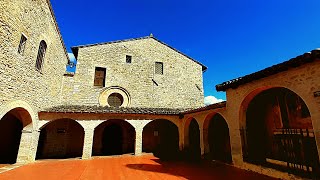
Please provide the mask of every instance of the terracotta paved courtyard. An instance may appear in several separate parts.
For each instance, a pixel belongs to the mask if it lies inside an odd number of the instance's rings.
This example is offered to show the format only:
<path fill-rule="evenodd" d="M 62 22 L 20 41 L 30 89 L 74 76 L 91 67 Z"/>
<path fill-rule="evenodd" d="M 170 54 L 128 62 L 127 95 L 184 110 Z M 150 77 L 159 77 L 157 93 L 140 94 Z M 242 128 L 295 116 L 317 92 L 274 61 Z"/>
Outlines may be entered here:
<path fill-rule="evenodd" d="M 61 180 L 66 179 L 70 180 L 81 179 L 95 180 L 102 179 L 110 179 L 115 180 L 120 179 L 124 180 L 133 179 L 143 180 L 156 179 L 166 180 L 189 179 L 193 180 L 236 179 L 238 180 L 243 179 L 254 180 L 273 179 L 268 177 L 251 172 L 242 170 L 225 165 L 210 163 L 192 164 L 184 162 L 163 162 L 151 155 L 145 155 L 138 157 L 127 155 L 114 157 L 96 157 L 91 160 L 80 160 L 76 159 L 66 160 L 47 160 L 41 161 L 20 167 L 0 174 L 0 179 L 21 180 L 27 179 L 38 180 L 51 180 L 56 179 Z"/>

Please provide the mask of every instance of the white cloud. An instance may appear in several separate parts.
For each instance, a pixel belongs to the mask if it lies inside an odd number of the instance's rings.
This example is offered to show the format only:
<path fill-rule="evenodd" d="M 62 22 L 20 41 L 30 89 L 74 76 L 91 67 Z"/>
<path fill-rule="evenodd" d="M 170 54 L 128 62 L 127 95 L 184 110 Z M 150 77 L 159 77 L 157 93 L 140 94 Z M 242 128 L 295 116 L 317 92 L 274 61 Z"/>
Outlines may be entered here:
<path fill-rule="evenodd" d="M 70 62 L 74 62 L 75 64 L 76 60 L 75 57 L 73 53 L 68 53 L 68 54 L 70 61 Z"/>
<path fill-rule="evenodd" d="M 218 103 L 224 101 L 226 100 L 220 99 L 215 98 L 217 97 L 211 96 L 206 96 L 204 99 L 204 104 L 207 105 Z"/>

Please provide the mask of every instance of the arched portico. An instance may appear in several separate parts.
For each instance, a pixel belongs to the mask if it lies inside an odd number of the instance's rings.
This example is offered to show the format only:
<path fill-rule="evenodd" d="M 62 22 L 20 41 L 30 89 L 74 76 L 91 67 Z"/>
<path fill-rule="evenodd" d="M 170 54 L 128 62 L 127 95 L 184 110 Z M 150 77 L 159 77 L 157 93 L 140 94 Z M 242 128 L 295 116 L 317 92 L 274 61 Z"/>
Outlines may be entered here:
<path fill-rule="evenodd" d="M 157 119 L 159 120 L 154 120 L 148 123 L 143 129 L 143 134 L 142 132 L 143 140 L 142 139 L 143 147 L 143 152 L 152 152 L 156 156 L 163 159 L 170 159 L 177 158 L 177 157 L 179 153 L 179 134 L 178 127 L 172 122 L 168 120 L 162 119 Z"/>
<path fill-rule="evenodd" d="M 0 142 L 1 146 L 0 151 L 0 164 L 11 164 L 16 163 L 20 144 L 23 139 L 22 136 L 22 130 L 25 129 L 32 129 L 32 119 L 30 113 L 25 109 L 20 107 L 16 107 L 16 108 L 10 110 L 3 115 L 2 116 L 0 120 Z M 27 158 L 30 156 L 29 151 L 21 151 L 25 149 L 21 148 L 20 155 L 21 156 L 23 156 Z"/>
<path fill-rule="evenodd" d="M 83 148 L 84 140 L 84 130 L 82 126 L 76 121 L 71 119 L 57 119 L 59 120 L 50 121 L 44 125 L 40 129 L 40 135 L 38 145 L 36 159 L 59 159 L 68 158 L 81 157 Z"/>
<path fill-rule="evenodd" d="M 190 118 L 186 120 L 184 127 L 184 148 L 185 158 L 189 160 L 200 160 L 201 158 L 200 136 L 200 128 L 198 123 L 196 119 L 192 118 Z"/>
<path fill-rule="evenodd" d="M 203 133 L 204 139 L 205 157 L 206 159 L 215 160 L 227 163 L 231 163 L 232 161 L 231 150 L 230 142 L 229 129 L 228 125 L 226 121 L 222 115 L 218 113 L 210 113 L 205 119 L 203 127 L 204 128 Z"/>
<path fill-rule="evenodd" d="M 240 124 L 243 148 L 243 156 L 245 161 L 262 165 L 271 164 L 275 161 L 283 162 L 283 165 L 291 169 L 302 171 L 308 167 L 312 167 L 313 171 L 318 171 L 319 160 L 317 149 L 311 115 L 308 106 L 301 97 L 294 92 L 286 88 L 280 87 L 265 87 L 256 90 L 246 96 L 241 105 L 240 114 Z"/>
<path fill-rule="evenodd" d="M 92 152 L 92 155 L 96 156 L 115 155 L 126 154 L 135 152 L 135 135 L 136 133 L 134 127 L 130 124 L 124 120 L 119 120 L 115 119 L 113 120 L 108 120 L 102 123 L 95 128 L 94 133 Z"/>

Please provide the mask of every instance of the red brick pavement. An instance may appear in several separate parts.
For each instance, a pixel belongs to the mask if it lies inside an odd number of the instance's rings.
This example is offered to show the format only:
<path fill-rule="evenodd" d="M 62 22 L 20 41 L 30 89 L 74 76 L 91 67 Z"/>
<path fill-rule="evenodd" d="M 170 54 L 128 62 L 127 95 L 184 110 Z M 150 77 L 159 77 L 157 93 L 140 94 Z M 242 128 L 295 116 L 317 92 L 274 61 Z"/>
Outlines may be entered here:
<path fill-rule="evenodd" d="M 0 174 L 0 179 L 3 180 L 29 180 L 74 180 L 78 179 L 95 180 L 105 179 L 116 180 L 120 179 L 123 180 L 149 180 L 153 179 L 166 180 L 188 179 L 193 180 L 212 180 L 221 179 L 225 180 L 234 179 L 239 180 L 243 179 L 250 180 L 261 180 L 274 179 L 272 178 L 255 173 L 239 169 L 229 166 L 216 163 L 208 163 L 192 164 L 184 162 L 164 162 L 151 155 L 136 156 L 123 155 L 125 156 L 111 157 L 96 157 L 90 160 L 79 160 L 75 159 L 69 160 L 50 160 L 40 161 L 17 168 Z"/>

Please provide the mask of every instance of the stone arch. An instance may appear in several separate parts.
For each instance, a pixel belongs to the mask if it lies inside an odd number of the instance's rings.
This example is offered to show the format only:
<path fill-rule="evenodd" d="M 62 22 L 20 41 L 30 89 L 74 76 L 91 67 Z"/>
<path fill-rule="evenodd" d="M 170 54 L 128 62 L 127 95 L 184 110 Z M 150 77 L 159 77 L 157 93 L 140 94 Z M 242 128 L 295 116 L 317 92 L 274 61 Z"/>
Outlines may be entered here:
<path fill-rule="evenodd" d="M 275 86 L 271 87 L 269 86 L 256 89 L 247 94 L 241 103 L 239 115 L 243 156 L 245 161 L 260 164 L 269 163 L 269 159 L 288 162 L 287 157 L 289 153 L 281 142 L 285 139 L 292 138 L 292 142 L 301 142 L 299 143 L 294 143 L 294 149 L 302 151 L 296 152 L 291 152 L 295 154 L 295 157 L 300 158 L 305 162 L 308 154 L 314 155 L 311 159 L 319 160 L 316 144 L 314 130 L 312 122 L 312 115 L 307 104 L 302 96 L 291 89 L 284 87 Z M 320 161 L 311 164 L 313 170 L 319 169 L 318 165 Z M 303 143 L 308 140 L 307 144 Z M 304 136 L 308 133 L 307 137 Z"/>
<path fill-rule="evenodd" d="M 115 93 L 120 95 L 123 99 L 123 102 L 122 102 L 120 107 L 130 107 L 131 101 L 131 97 L 129 93 L 125 88 L 118 86 L 111 86 L 104 88 L 104 89 L 100 94 L 98 99 L 101 106 L 110 106 L 108 102 L 108 97 L 113 94 Z"/>
<path fill-rule="evenodd" d="M 2 108 L 1 107 L 0 115 L 0 119 L 1 119 L 10 111 L 14 109 L 19 108 L 23 109 L 28 112 L 29 116 L 30 114 L 31 123 L 27 126 L 24 127 L 25 130 L 32 130 L 36 129 L 37 119 L 37 115 L 33 109 L 27 102 L 19 100 L 15 100 L 17 101 L 13 101 L 7 104 Z"/>
<path fill-rule="evenodd" d="M 203 136 L 205 153 L 204 155 L 206 159 L 221 161 L 226 163 L 230 163 L 232 162 L 230 141 L 229 128 L 228 124 L 226 120 L 222 114 L 216 112 L 208 115 L 205 119 L 203 127 Z"/>
<path fill-rule="evenodd" d="M 86 120 L 75 120 L 85 129 L 94 129 L 101 124 L 107 121 L 108 120 L 88 120 L 90 121 Z"/>
<path fill-rule="evenodd" d="M 124 120 L 120 119 L 111 119 L 103 122 L 96 126 L 94 130 L 94 137 L 93 142 L 92 153 L 94 156 L 109 155 L 118 155 L 123 154 L 134 153 L 135 148 L 135 133 L 136 135 L 135 129 L 131 124 Z"/>
<path fill-rule="evenodd" d="M 259 87 L 247 92 L 244 96 L 244 97 L 241 101 L 240 107 L 239 110 L 239 116 L 240 128 L 241 128 L 245 127 L 245 121 L 246 119 L 245 112 L 248 107 L 249 104 L 253 99 L 255 97 L 259 94 L 270 89 L 279 88 L 283 88 L 293 92 L 294 93 L 300 97 L 304 102 L 308 108 L 311 115 L 311 119 L 313 122 L 313 111 L 311 111 L 315 108 L 310 105 L 313 104 L 309 101 L 305 94 L 305 93 L 290 87 L 282 85 L 278 85 L 270 86 L 271 85 L 267 86 Z"/>
<path fill-rule="evenodd" d="M 199 160 L 201 157 L 200 137 L 200 125 L 198 121 L 194 118 L 189 118 L 185 121 L 184 128 L 184 149 L 185 157 L 190 160 Z"/>
<path fill-rule="evenodd" d="M 186 119 L 183 126 L 184 142 L 184 147 L 188 147 L 189 143 L 189 128 L 191 121 L 194 121 L 192 120 L 196 121 L 197 125 L 198 123 L 199 128 L 201 124 L 200 123 L 198 120 L 192 117 L 190 117 Z"/>
<path fill-rule="evenodd" d="M 47 122 L 40 127 L 40 135 L 38 143 L 36 159 L 59 159 L 70 158 L 81 157 L 82 155 L 84 140 L 84 129 L 81 124 L 76 121 L 72 119 L 58 119 L 51 121 Z"/>
<path fill-rule="evenodd" d="M 169 120 L 165 119 L 157 119 L 148 123 L 143 129 L 142 135 L 143 141 L 142 140 L 143 146 L 143 148 L 142 148 L 144 152 L 151 152 L 156 156 L 162 159 L 170 159 L 177 158 L 179 154 L 179 129 L 177 125 L 173 122 Z"/>
<path fill-rule="evenodd" d="M 0 151 L 0 163 L 3 164 L 8 164 L 6 163 L 12 164 L 17 162 L 17 159 L 20 146 L 20 141 L 22 141 L 22 130 L 32 130 L 33 124 L 31 115 L 28 110 L 18 106 L 17 104 L 9 104 L 6 109 L 2 111 L 1 115 L 0 124 L 0 142 L 1 146 Z M 19 155 L 25 155 L 24 152 L 20 152 L 21 154 Z M 8 111 L 9 108 L 14 108 L 9 110 Z"/>

